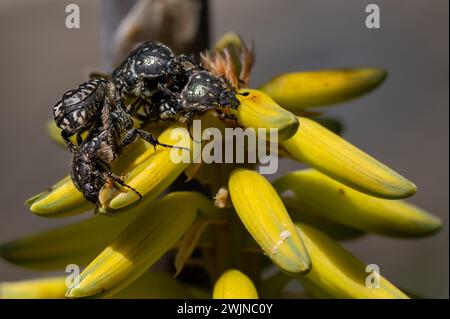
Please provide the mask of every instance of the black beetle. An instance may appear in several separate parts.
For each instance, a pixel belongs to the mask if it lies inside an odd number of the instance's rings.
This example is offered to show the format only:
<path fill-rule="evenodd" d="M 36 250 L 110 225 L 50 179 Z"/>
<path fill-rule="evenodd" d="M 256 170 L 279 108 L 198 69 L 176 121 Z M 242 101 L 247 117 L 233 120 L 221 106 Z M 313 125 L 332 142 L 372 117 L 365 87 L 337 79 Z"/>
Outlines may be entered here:
<path fill-rule="evenodd" d="M 150 41 L 142 44 L 136 49 L 130 53 L 126 59 L 112 74 L 112 79 L 123 97 L 129 95 L 141 98 L 145 100 L 149 99 L 153 94 L 157 88 L 158 83 L 162 83 L 176 87 L 186 81 L 186 70 L 198 67 L 190 58 L 184 55 L 175 55 L 171 49 L 160 42 Z"/>
<path fill-rule="evenodd" d="M 166 95 L 159 107 L 159 112 L 161 120 L 170 119 L 174 119 L 182 123 L 189 123 L 194 116 L 203 114 L 211 110 L 224 110 L 228 108 L 236 109 L 239 105 L 239 101 L 236 97 L 236 90 L 224 78 L 217 76 L 206 70 L 200 69 L 195 69 L 189 73 L 189 79 L 183 88 L 180 93 L 173 92 L 160 84 L 159 89 Z"/>
<path fill-rule="evenodd" d="M 68 148 L 73 152 L 75 147 L 69 139 L 70 136 L 77 134 L 89 129 L 98 122 L 104 103 L 106 91 L 106 80 L 98 78 L 98 79 L 89 80 L 81 84 L 76 88 L 64 93 L 62 97 L 53 108 L 53 116 L 57 126 L 62 130 L 61 134 Z"/>
<path fill-rule="evenodd" d="M 85 140 L 81 143 L 80 148 L 75 150 L 71 168 L 71 177 L 75 185 L 83 194 L 84 198 L 93 203 L 99 205 L 99 201 L 98 196 L 101 189 L 106 183 L 113 185 L 117 184 L 135 191 L 141 197 L 137 191 L 123 182 L 121 178 L 112 172 L 110 166 L 126 149 L 130 145 L 135 142 L 138 138 L 142 138 L 154 146 L 158 145 L 166 147 L 176 147 L 161 143 L 151 134 L 145 131 L 133 128 L 133 119 L 129 116 L 121 106 L 117 106 L 108 112 L 112 125 L 108 130 L 99 122 L 92 128 Z"/>

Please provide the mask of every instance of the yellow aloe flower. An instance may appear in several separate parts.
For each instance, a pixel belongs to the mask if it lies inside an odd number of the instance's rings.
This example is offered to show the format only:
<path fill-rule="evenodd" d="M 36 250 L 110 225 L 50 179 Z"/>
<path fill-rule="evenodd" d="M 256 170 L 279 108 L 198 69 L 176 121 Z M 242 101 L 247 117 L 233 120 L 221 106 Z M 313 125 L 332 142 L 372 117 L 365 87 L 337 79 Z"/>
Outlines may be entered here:
<path fill-rule="evenodd" d="M 310 259 L 303 242 L 301 238 L 296 231 L 294 226 L 283 204 L 281 199 L 277 196 L 276 192 L 267 180 L 256 172 L 251 170 L 237 169 L 231 175 L 229 182 L 229 187 L 232 201 L 238 215 L 247 229 L 269 258 L 284 271 L 295 274 L 308 271 L 310 267 Z"/>
<path fill-rule="evenodd" d="M 77 284 L 68 289 L 66 296 L 70 298 L 107 296 L 113 294 L 130 284 L 152 266 L 164 253 L 168 251 L 185 232 L 193 222 L 197 212 L 202 207 L 202 199 L 200 194 L 179 192 L 170 194 L 162 199 L 148 205 L 143 204 L 131 209 L 139 211 L 138 217 L 119 234 L 117 238 L 96 257 L 82 272 Z M 191 202 L 189 206 L 184 205 L 187 201 Z"/>
<path fill-rule="evenodd" d="M 259 90 L 265 92 L 281 105 L 292 112 L 301 114 L 304 108 L 328 105 L 339 103 L 352 99 L 371 91 L 382 83 L 387 78 L 387 72 L 379 68 L 359 68 L 355 69 L 328 70 L 291 73 L 278 76 L 260 87 Z"/>
<path fill-rule="evenodd" d="M 304 276 L 299 276 L 298 279 L 308 285 L 316 287 L 328 295 L 336 298 L 391 299 L 404 299 L 409 297 L 380 275 L 373 283 L 367 271 L 367 266 L 336 243 L 332 239 L 308 225 L 303 224 L 298 227 L 299 234 L 301 233 L 311 257 L 313 265 L 310 272 Z"/>
<path fill-rule="evenodd" d="M 142 277 L 113 297 L 119 299 L 176 299 L 197 298 L 196 294 L 190 291 L 189 287 L 184 286 L 169 275 L 161 272 L 146 272 Z M 8 282 L 0 283 L 0 299 L 61 299 L 65 298 L 65 293 L 67 289 L 67 276 L 58 276 L 54 277 L 43 278 L 13 282 Z"/>
<path fill-rule="evenodd" d="M 187 164 L 182 162 L 178 163 L 174 163 L 167 158 L 170 156 L 171 149 L 164 149 L 159 147 L 155 150 L 149 143 L 139 141 L 130 147 L 122 157 L 115 163 L 114 168 L 117 173 L 128 177 L 127 181 L 134 179 L 133 183 L 139 184 L 134 187 L 143 195 L 150 197 L 156 197 L 186 168 Z M 29 199 L 26 203 L 35 214 L 47 217 L 63 217 L 85 212 L 95 207 L 92 204 L 86 201 L 72 182 L 68 175 L 48 190 Z M 108 198 L 104 206 L 100 208 L 99 212 L 105 212 L 121 208 L 134 202 L 139 199 L 135 192 L 121 193 L 114 188 L 105 188 L 101 193 L 100 199 Z M 163 131 L 160 136 L 160 141 L 168 144 L 177 142 L 170 137 L 179 133 L 184 143 L 189 143 L 190 139 L 187 131 L 177 126 L 172 126 Z M 151 166 L 157 175 L 153 176 L 149 175 L 150 171 L 144 169 Z M 150 182 L 158 180 L 157 184 Z"/>
<path fill-rule="evenodd" d="M 415 185 L 388 167 L 384 165 L 338 136 L 312 120 L 305 117 L 299 117 L 300 124 L 300 128 L 293 137 L 281 143 L 286 150 L 296 159 L 309 165 L 337 180 L 352 187 L 375 196 L 389 198 L 403 198 L 413 195 L 417 189 Z"/>
<path fill-rule="evenodd" d="M 295 195 L 294 205 L 302 210 L 362 231 L 378 233 L 395 236 L 418 236 L 427 235 L 440 229 L 442 225 L 440 220 L 421 209 L 404 201 L 399 200 L 395 201 L 373 197 L 350 188 L 313 169 L 309 169 L 288 173 L 274 183 L 275 188 L 280 192 L 292 191 Z"/>
<path fill-rule="evenodd" d="M 75 223 L 65 226 L 48 230 L 35 234 L 0 244 L 0 256 L 5 260 L 24 267 L 42 270 L 59 270 L 63 269 L 70 264 L 75 264 L 81 266 L 85 266 L 133 220 L 139 211 L 135 210 L 125 214 L 121 214 L 114 218 L 100 215 Z M 100 232 L 101 236 L 97 236 Z"/>
<path fill-rule="evenodd" d="M 295 116 L 282 108 L 268 96 L 262 92 L 255 90 L 244 89 L 239 92 L 247 95 L 239 95 L 237 96 L 241 104 L 237 112 L 238 119 L 240 124 L 245 127 L 250 127 L 255 129 L 262 128 L 270 130 L 272 128 L 277 130 L 278 134 L 278 140 L 281 141 L 288 139 L 295 134 L 299 126 L 299 122 Z M 270 139 L 270 135 L 264 137 Z M 271 133 L 267 130 L 267 134 Z"/>
<path fill-rule="evenodd" d="M 250 279 L 244 274 L 241 271 L 232 269 L 227 271 L 219 278 L 215 284 L 213 292 L 213 299 L 258 299 L 258 294 L 254 285 Z"/>
<path fill-rule="evenodd" d="M 156 197 L 176 179 L 189 165 L 188 160 L 191 156 L 190 152 L 184 149 L 180 149 L 157 147 L 157 151 L 147 150 L 149 154 L 146 160 L 141 163 L 127 173 L 127 178 L 123 181 L 131 187 L 139 191 L 142 196 Z M 100 199 L 102 203 L 102 208 L 116 210 L 127 206 L 140 199 L 135 192 L 122 192 L 116 188 L 105 188 L 100 194 Z M 189 148 L 191 141 L 188 130 L 177 125 L 173 125 L 165 131 L 159 136 L 159 141 L 166 144 Z M 180 152 L 180 162 L 174 162 L 171 158 L 173 152 Z M 174 136 L 178 137 L 181 140 L 176 140 Z"/>
<path fill-rule="evenodd" d="M 137 190 L 144 198 L 131 190 L 105 185 L 99 194 L 100 208 L 88 203 L 67 176 L 47 190 L 29 199 L 26 203 L 34 214 L 45 217 L 64 217 L 95 209 L 96 215 L 77 222 L 0 244 L 0 257 L 9 262 L 23 267 L 51 271 L 65 271 L 67 265 L 75 265 L 83 269 L 68 288 L 63 276 L 11 283 L 0 283 L 0 298 L 166 298 L 242 298 L 277 297 L 280 290 L 289 280 L 298 280 L 311 296 L 327 298 L 408 298 L 405 294 L 381 276 L 374 277 L 378 288 L 372 287 L 373 281 L 367 281 L 366 266 L 338 244 L 337 240 L 356 239 L 368 232 L 391 236 L 418 237 L 433 233 L 441 227 L 441 222 L 424 210 L 400 200 L 413 195 L 418 188 L 408 180 L 338 136 L 343 126 L 338 122 L 307 108 L 340 103 L 367 93 L 384 81 L 387 72 L 376 68 L 363 68 L 293 73 L 279 76 L 256 89 L 248 88 L 254 54 L 236 34 L 230 33 L 220 39 L 214 49 L 201 54 L 202 67 L 227 79 L 234 87 L 239 104 L 236 110 L 220 109 L 197 117 L 202 123 L 198 133 L 194 124 L 190 132 L 185 124 L 169 122 L 141 127 L 158 137 L 159 142 L 183 148 L 154 147 L 143 141 L 135 142 L 112 166 L 112 171 L 123 178 L 124 183 Z M 211 147 L 207 139 L 215 134 L 224 134 L 236 128 L 256 131 L 258 143 L 257 150 L 266 145 L 280 156 L 308 165 L 309 169 L 284 174 L 272 184 L 272 178 L 256 171 L 266 164 L 260 158 L 254 162 L 207 162 L 204 157 L 212 158 L 214 153 L 233 145 L 230 140 L 222 139 L 217 150 Z M 174 266 L 163 273 L 148 271 L 160 259 Z M 52 139 L 62 145 L 60 131 L 52 123 L 46 127 Z M 189 270 L 198 269 L 207 277 L 201 282 L 189 276 Z M 276 265 L 282 272 L 262 281 L 266 270 Z M 242 147 L 247 151 L 256 151 L 248 142 Z M 188 177 L 184 184 L 179 177 L 184 173 Z M 274 129 L 277 135 L 271 135 L 266 129 Z M 183 281 L 175 279 L 173 275 L 183 277 Z"/>
<path fill-rule="evenodd" d="M 0 299 L 59 299 L 64 298 L 64 295 L 67 288 L 66 283 L 66 279 L 65 275 L 60 277 L 54 277 L 26 280 L 15 282 L 6 282 L 0 283 Z"/>
<path fill-rule="evenodd" d="M 328 218 L 328 214 L 321 214 L 314 210 L 307 208 L 300 203 L 302 202 L 295 197 L 285 195 L 281 197 L 286 208 L 294 223 L 297 222 L 308 224 L 325 233 L 332 238 L 338 241 L 355 239 L 364 235 L 364 231 L 355 228 L 341 223 L 331 218 Z M 279 184 L 275 182 L 274 187 L 280 192 Z M 291 189 L 289 187 L 288 193 Z"/>
<path fill-rule="evenodd" d="M 30 210 L 35 214 L 46 217 L 64 217 L 82 213 L 94 208 L 94 206 L 83 198 L 82 194 L 77 189 L 69 176 L 67 176 L 52 186 L 46 191 L 34 196 L 26 201 L 25 204 L 30 207 Z"/>

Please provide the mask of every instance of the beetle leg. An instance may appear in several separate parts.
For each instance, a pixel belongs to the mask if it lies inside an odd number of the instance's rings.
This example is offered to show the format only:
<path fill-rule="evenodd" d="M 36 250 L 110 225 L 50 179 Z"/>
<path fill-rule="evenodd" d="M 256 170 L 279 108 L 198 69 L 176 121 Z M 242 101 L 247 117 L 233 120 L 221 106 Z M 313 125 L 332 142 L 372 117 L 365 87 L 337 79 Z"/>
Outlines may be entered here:
<path fill-rule="evenodd" d="M 132 130 L 128 131 L 122 142 L 119 147 L 119 154 L 123 152 L 128 146 L 137 140 L 137 138 L 141 138 L 152 145 L 155 149 L 157 145 L 164 147 L 171 148 L 186 149 L 186 148 L 160 143 L 157 138 L 152 135 L 151 133 L 138 129 L 130 129 Z"/>
<path fill-rule="evenodd" d="M 194 112 L 190 112 L 190 111 L 185 114 L 184 115 L 182 119 L 186 124 L 189 135 L 194 142 L 198 144 L 202 142 L 200 141 L 195 140 L 191 132 L 193 119 L 195 115 Z"/>
<path fill-rule="evenodd" d="M 118 184 L 122 187 L 128 188 L 130 190 L 136 193 L 139 197 L 140 200 L 142 197 L 142 195 L 134 188 L 128 185 L 118 176 L 111 171 L 109 170 L 104 170 L 103 173 L 106 180 L 110 180 Z"/>
<path fill-rule="evenodd" d="M 83 142 L 82 133 L 78 132 L 80 133 L 77 133 L 76 138 L 76 140 L 79 147 Z"/>
<path fill-rule="evenodd" d="M 191 131 L 192 127 L 192 122 L 193 122 L 192 118 L 189 118 L 186 123 L 187 127 L 187 128 L 189 135 L 194 142 L 199 143 L 199 142 L 195 140 L 193 136 Z"/>
<path fill-rule="evenodd" d="M 175 92 L 172 92 L 166 85 L 159 82 L 158 85 L 158 90 L 159 90 L 165 94 L 171 101 L 177 101 L 179 97 L 180 94 Z"/>
<path fill-rule="evenodd" d="M 108 181 L 111 181 L 118 184 L 122 187 L 128 188 L 129 189 L 134 192 L 138 195 L 141 200 L 142 196 L 137 190 L 130 186 L 124 183 L 120 176 L 118 176 L 112 172 L 108 165 L 102 161 L 100 160 L 96 160 L 98 161 L 94 161 L 96 167 L 103 175 L 104 179 Z"/>
<path fill-rule="evenodd" d="M 70 136 L 66 131 L 61 131 L 61 136 L 67 147 L 71 153 L 75 153 L 78 149 L 79 148 L 75 146 L 70 139 L 71 134 Z"/>
<path fill-rule="evenodd" d="M 130 104 L 125 107 L 125 112 L 129 114 L 133 114 L 139 107 L 141 107 L 144 102 L 141 98 L 138 97 Z"/>
<path fill-rule="evenodd" d="M 102 110 L 102 114 L 101 118 L 104 130 L 106 131 L 107 137 L 106 137 L 108 145 L 113 145 L 115 144 L 113 131 L 114 129 L 114 124 L 111 115 L 112 109 L 111 111 L 111 106 L 108 100 L 109 99 L 107 99 Z"/>

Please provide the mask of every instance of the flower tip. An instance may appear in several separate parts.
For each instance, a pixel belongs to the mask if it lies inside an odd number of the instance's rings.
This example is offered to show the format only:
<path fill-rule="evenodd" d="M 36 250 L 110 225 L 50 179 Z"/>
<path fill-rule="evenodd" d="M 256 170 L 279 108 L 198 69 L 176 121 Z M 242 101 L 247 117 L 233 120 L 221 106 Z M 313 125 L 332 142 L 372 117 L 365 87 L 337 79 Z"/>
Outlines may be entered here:
<path fill-rule="evenodd" d="M 407 198 L 412 196 L 416 193 L 418 188 L 415 184 L 404 177 L 400 175 L 398 175 L 399 177 L 399 181 L 403 179 L 403 185 L 398 184 L 398 188 L 393 188 L 390 193 L 386 193 L 384 197 L 390 199 L 402 199 Z M 378 195 L 380 194 L 375 194 L 375 196 L 379 196 L 382 197 L 384 196 Z"/>
<path fill-rule="evenodd" d="M 239 35 L 234 32 L 229 31 L 231 32 L 228 32 L 224 35 L 216 42 L 215 47 L 216 51 L 221 51 L 225 49 L 230 46 L 232 46 L 238 48 L 242 46 L 242 41 Z"/>
<path fill-rule="evenodd" d="M 308 274 L 311 269 L 312 265 L 309 255 L 302 255 L 302 256 L 296 259 L 294 263 L 291 263 L 291 265 L 287 265 L 287 263 L 283 263 L 282 265 L 278 264 L 276 260 L 272 260 L 280 269 L 282 272 L 290 276 L 304 275 Z"/>
<path fill-rule="evenodd" d="M 70 299 L 80 298 L 93 297 L 85 292 L 84 289 L 83 289 L 77 286 L 73 286 L 73 287 L 68 288 L 65 295 L 65 298 Z"/>
<path fill-rule="evenodd" d="M 32 197 L 25 201 L 25 205 L 28 206 L 33 213 L 40 216 L 53 218 L 69 216 L 85 212 L 92 208 L 92 204 L 86 201 L 72 182 L 70 176 L 66 176 L 48 189 Z"/>
<path fill-rule="evenodd" d="M 127 207 L 131 204 L 138 202 L 140 198 L 136 193 L 132 192 L 128 193 L 123 193 L 112 199 L 110 203 L 109 204 L 109 208 L 113 209 L 111 210 L 116 210 Z"/>
<path fill-rule="evenodd" d="M 37 206 L 36 204 L 46 193 L 47 192 L 42 192 L 26 200 L 24 204 L 25 204 L 25 206 L 29 207 L 32 212 L 35 212 Z"/>
<path fill-rule="evenodd" d="M 373 81 L 373 87 L 375 87 L 379 85 L 385 81 L 388 76 L 388 71 L 382 68 L 376 67 L 370 67 L 366 69 L 367 73 L 367 77 L 372 79 Z"/>
<path fill-rule="evenodd" d="M 423 227 L 425 228 L 422 235 L 424 236 L 428 236 L 434 234 L 438 232 L 443 228 L 443 224 L 442 220 L 438 217 L 433 215 L 428 215 L 428 223 Z"/>
<path fill-rule="evenodd" d="M 299 127 L 299 119 L 292 113 L 278 105 L 272 98 L 263 92 L 258 90 L 242 89 L 237 96 L 240 102 L 240 105 L 237 112 L 238 122 L 244 127 L 258 129 L 276 129 L 278 133 L 278 140 L 283 141 L 293 136 L 297 131 Z"/>
<path fill-rule="evenodd" d="M 405 197 L 409 197 L 413 195 L 417 192 L 418 188 L 416 184 L 410 181 L 408 181 L 410 185 L 409 186 L 409 187 L 406 192 Z"/>
<path fill-rule="evenodd" d="M 213 299 L 258 299 L 258 294 L 256 289 L 252 281 L 244 274 L 240 271 L 235 269 L 231 269 L 222 274 L 215 284 L 213 292 Z"/>

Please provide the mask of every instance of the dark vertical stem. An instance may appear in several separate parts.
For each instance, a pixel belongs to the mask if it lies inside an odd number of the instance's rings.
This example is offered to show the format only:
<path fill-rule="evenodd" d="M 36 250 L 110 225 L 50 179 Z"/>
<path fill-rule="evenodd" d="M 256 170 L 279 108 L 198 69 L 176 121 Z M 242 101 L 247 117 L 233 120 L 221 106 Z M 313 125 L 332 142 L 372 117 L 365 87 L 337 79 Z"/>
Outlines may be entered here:
<path fill-rule="evenodd" d="M 115 55 L 113 51 L 114 39 L 114 35 L 121 21 L 133 7 L 136 4 L 137 0 L 101 0 L 101 18 L 102 38 L 101 40 L 104 53 L 103 66 L 103 71 L 109 72 L 111 67 L 114 62 Z M 196 54 L 208 48 L 210 43 L 210 31 L 209 0 L 198 0 L 201 5 L 201 11 L 198 32 L 192 44 L 189 49 L 186 49 L 186 52 L 181 52 L 179 53 L 192 54 L 190 53 Z M 162 40 L 160 39 L 146 39 L 149 40 Z"/>
<path fill-rule="evenodd" d="M 202 9 L 201 10 L 201 19 L 199 25 L 198 36 L 197 34 L 196 40 L 193 46 L 193 51 L 189 53 L 197 53 L 210 47 L 210 12 L 209 14 L 210 7 L 209 0 L 201 0 Z"/>

